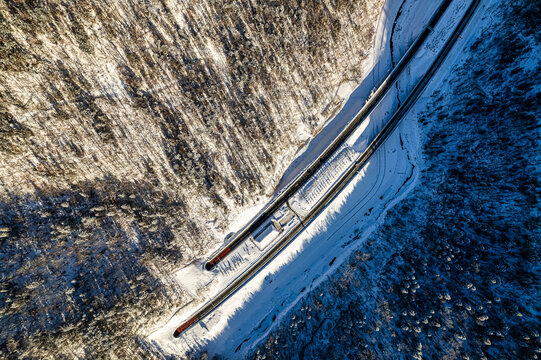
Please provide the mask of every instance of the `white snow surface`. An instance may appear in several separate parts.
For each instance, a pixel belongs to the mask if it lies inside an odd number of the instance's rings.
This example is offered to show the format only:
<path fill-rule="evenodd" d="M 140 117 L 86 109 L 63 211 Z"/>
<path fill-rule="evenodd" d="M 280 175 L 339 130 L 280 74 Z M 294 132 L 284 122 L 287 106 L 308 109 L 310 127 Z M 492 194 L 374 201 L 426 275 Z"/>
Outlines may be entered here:
<path fill-rule="evenodd" d="M 146 329 L 145 334 L 149 340 L 166 352 L 181 355 L 191 351 L 204 349 L 210 356 L 217 354 L 230 358 L 243 358 L 272 330 L 295 304 L 310 290 L 326 279 L 364 240 L 381 222 L 387 210 L 407 195 L 417 181 L 419 165 L 421 161 L 420 132 L 417 126 L 417 113 L 424 110 L 426 98 L 422 96 L 386 142 L 329 206 L 270 263 L 211 314 L 176 339 L 172 335 L 175 329 L 192 316 L 197 309 L 214 296 L 264 254 L 270 243 L 256 245 L 251 239 L 237 249 L 211 272 L 203 270 L 203 262 L 190 265 L 174 273 L 176 278 L 193 300 L 174 315 L 169 322 L 157 329 Z M 341 148 L 348 154 L 337 168 L 331 161 L 320 172 L 327 179 L 314 178 L 311 186 L 303 187 L 300 192 L 316 192 L 319 197 L 363 151 L 398 105 L 397 95 L 403 98 L 423 74 L 470 3 L 470 0 L 455 0 L 419 54 L 398 81 L 399 95 L 395 86 Z M 353 92 L 342 110 L 323 132 L 305 147 L 305 152 L 293 162 L 281 181 L 286 184 L 320 152 L 326 147 L 345 125 L 360 109 L 374 88 L 387 74 L 391 66 L 389 43 L 389 33 L 402 0 L 388 0 L 380 17 L 373 53 L 366 66 L 372 68 L 367 77 Z M 395 54 L 402 54 L 420 32 L 440 3 L 421 0 L 406 0 L 400 20 L 395 29 Z M 462 42 L 456 46 L 428 86 L 427 95 L 439 86 L 445 73 L 461 59 L 462 47 L 471 44 L 480 33 L 470 24 L 462 36 Z M 296 224 L 298 217 L 288 217 L 287 209 L 281 209 L 275 216 L 285 231 Z M 261 209 L 256 208 L 238 217 L 231 230 L 236 231 Z M 479 22 L 482 10 L 474 16 L 470 23 Z"/>

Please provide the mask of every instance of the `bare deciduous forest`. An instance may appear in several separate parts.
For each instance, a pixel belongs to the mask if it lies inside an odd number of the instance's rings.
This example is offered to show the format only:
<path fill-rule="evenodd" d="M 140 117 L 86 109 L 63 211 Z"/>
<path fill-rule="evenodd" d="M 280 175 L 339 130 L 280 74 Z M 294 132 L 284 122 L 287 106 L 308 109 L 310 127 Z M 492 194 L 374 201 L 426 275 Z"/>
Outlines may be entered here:
<path fill-rule="evenodd" d="M 338 1 L 263 1 L 85 0 L 73 2 L 37 0 L 25 1 L 0 1 L 0 260 L 3 268 L 0 283 L 0 358 L 110 358 L 149 358 L 151 350 L 142 338 L 144 330 L 165 319 L 187 299 L 170 278 L 169 271 L 195 259 L 223 240 L 217 235 L 227 224 L 229 214 L 273 192 L 272 176 L 285 168 L 300 144 L 299 131 L 314 135 L 343 101 L 332 92 L 344 81 L 361 81 L 360 63 L 369 53 L 383 0 Z"/>

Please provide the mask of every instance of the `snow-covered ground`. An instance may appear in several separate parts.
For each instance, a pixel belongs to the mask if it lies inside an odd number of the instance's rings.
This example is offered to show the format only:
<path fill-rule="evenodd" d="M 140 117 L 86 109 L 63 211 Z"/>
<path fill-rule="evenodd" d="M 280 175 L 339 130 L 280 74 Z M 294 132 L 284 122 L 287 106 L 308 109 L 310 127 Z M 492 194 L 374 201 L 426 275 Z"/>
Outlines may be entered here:
<path fill-rule="evenodd" d="M 181 354 L 203 348 L 211 354 L 217 353 L 231 357 L 240 357 L 245 354 L 277 324 L 287 311 L 308 291 L 326 278 L 361 242 L 378 224 L 386 210 L 409 192 L 417 177 L 416 170 L 420 153 L 415 113 L 411 111 L 383 146 L 328 207 L 266 267 L 215 311 L 177 339 L 172 337 L 173 330 L 191 316 L 196 309 L 219 292 L 261 256 L 269 244 L 258 244 L 248 241 L 211 272 L 203 271 L 202 263 L 191 265 L 178 271 L 174 276 L 192 298 L 189 304 L 174 315 L 166 325 L 150 333 L 149 339 L 166 352 Z M 446 13 L 431 36 L 426 45 L 398 81 L 400 85 L 389 92 L 377 108 L 352 135 L 343 149 L 347 156 L 340 158 L 340 173 L 363 151 L 398 105 L 400 97 L 407 93 L 421 76 L 469 4 L 470 0 L 456 0 Z M 305 147 L 304 151 L 290 167 L 280 184 L 287 184 L 327 145 L 363 105 L 373 88 L 390 70 L 391 62 L 388 42 L 392 25 L 402 1 L 388 1 L 380 18 L 373 55 L 365 66 L 372 67 L 368 77 L 352 93 L 349 100 L 338 115 L 331 121 L 322 133 Z M 429 6 L 422 0 L 407 0 L 402 9 L 402 14 L 395 28 L 401 34 L 394 37 L 394 52 L 403 54 L 439 5 L 435 1 Z M 335 165 L 320 170 L 326 175 L 326 184 L 315 178 L 312 190 L 318 197 L 338 177 L 330 171 L 338 169 Z M 294 226 L 296 218 L 292 218 L 284 227 Z M 356 235 L 347 236 L 354 227 Z M 450 61 L 455 61 L 460 56 L 454 55 Z M 459 49 L 454 48 L 453 53 L 459 53 Z M 300 189 L 306 193 L 310 189 Z"/>
<path fill-rule="evenodd" d="M 531 130 L 508 113 L 525 118 L 534 105 L 528 104 L 534 95 L 515 90 L 518 85 L 527 90 L 534 81 L 525 81 L 515 54 L 511 58 L 515 63 L 499 63 L 499 54 L 512 48 L 513 40 L 524 38 L 524 32 L 514 38 L 497 26 L 501 21 L 497 1 L 482 1 L 476 14 L 441 69 L 434 77 L 401 126 L 417 122 L 423 126 L 421 133 L 426 156 L 421 163 L 416 187 L 407 200 L 393 209 L 382 227 L 327 281 L 285 315 L 279 327 L 258 349 L 256 358 L 304 358 L 375 358 L 396 359 L 425 358 L 516 359 L 537 358 L 533 353 L 539 351 L 538 287 L 536 281 L 514 281 L 518 273 L 536 273 L 534 250 L 523 244 L 535 242 L 534 232 L 528 232 L 520 222 L 537 211 L 538 203 L 525 201 L 527 191 L 512 189 L 533 183 L 526 177 L 518 177 L 517 173 L 524 172 L 533 178 L 537 175 L 528 165 L 535 163 L 535 150 L 528 153 L 521 141 L 528 141 L 536 148 Z M 534 50 L 528 49 L 534 41 L 530 38 L 522 59 L 535 61 Z M 221 352 L 218 346 L 208 348 L 232 358 L 232 352 Z M 480 91 L 473 86 L 477 81 L 483 85 Z M 256 335 L 240 348 L 250 346 Z M 485 68 L 482 79 L 474 76 Z M 519 160 L 526 153 L 529 161 Z M 492 109 L 511 108 L 510 112 Z M 512 236 L 498 236 L 499 231 Z M 508 73 L 518 73 L 514 79 Z M 425 202 L 431 204 L 422 211 Z M 501 73 L 503 78 L 492 78 Z"/>

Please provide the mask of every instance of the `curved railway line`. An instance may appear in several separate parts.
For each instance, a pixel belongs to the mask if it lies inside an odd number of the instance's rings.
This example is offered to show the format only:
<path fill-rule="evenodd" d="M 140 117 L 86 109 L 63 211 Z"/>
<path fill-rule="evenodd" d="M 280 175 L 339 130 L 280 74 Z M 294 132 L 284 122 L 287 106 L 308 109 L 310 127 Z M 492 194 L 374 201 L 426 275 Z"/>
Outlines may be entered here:
<path fill-rule="evenodd" d="M 243 243 L 244 240 L 260 226 L 271 217 L 273 213 L 285 203 L 301 186 L 307 182 L 310 178 L 332 155 L 353 132 L 357 127 L 378 104 L 389 90 L 394 82 L 406 67 L 428 37 L 432 28 L 436 25 L 452 2 L 452 0 L 444 0 L 431 19 L 423 31 L 409 48 L 398 63 L 386 77 L 372 96 L 354 118 L 323 152 L 320 156 L 316 159 L 283 190 L 277 198 L 270 203 L 247 225 L 239 232 L 235 234 L 226 247 L 205 264 L 206 270 L 211 270 L 233 250 Z"/>
<path fill-rule="evenodd" d="M 367 148 L 356 161 L 333 186 L 313 207 L 310 212 L 281 239 L 275 244 L 252 266 L 234 280 L 213 299 L 208 302 L 202 307 L 188 320 L 176 329 L 173 336 L 177 337 L 209 314 L 232 295 L 276 256 L 286 246 L 330 203 L 368 161 L 385 141 L 410 109 L 441 65 L 478 7 L 480 0 L 473 0 L 460 21 L 429 68 L 404 101 Z M 448 8 L 453 0 L 444 0 L 422 32 L 396 66 L 383 81 L 374 94 L 355 117 L 326 150 L 299 175 L 286 189 L 243 229 L 233 237 L 231 242 L 205 265 L 206 269 L 210 270 L 246 239 L 251 233 L 268 220 L 277 209 L 287 203 L 288 199 L 303 185 L 340 146 L 382 99 L 395 81 L 427 39 L 430 33 Z"/>

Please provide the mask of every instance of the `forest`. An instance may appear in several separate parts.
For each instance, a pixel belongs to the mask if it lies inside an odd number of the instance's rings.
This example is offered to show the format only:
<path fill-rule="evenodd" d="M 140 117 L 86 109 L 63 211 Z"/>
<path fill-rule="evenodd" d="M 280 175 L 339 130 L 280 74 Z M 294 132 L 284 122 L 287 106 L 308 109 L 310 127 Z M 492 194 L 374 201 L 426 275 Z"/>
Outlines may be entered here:
<path fill-rule="evenodd" d="M 282 173 L 306 139 L 316 134 L 344 101 L 335 91 L 343 82 L 359 82 L 364 75 L 358 66 L 368 55 L 374 40 L 376 22 L 384 0 L 289 1 L 141 0 L 102 1 L 8 0 L 0 2 L 0 261 L 3 267 L 0 282 L 0 357 L 10 359 L 33 358 L 160 358 L 164 356 L 145 341 L 145 335 L 189 300 L 171 277 L 172 271 L 201 258 L 223 241 L 224 232 L 234 214 L 273 194 L 276 174 Z"/>

